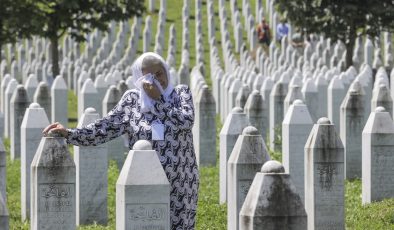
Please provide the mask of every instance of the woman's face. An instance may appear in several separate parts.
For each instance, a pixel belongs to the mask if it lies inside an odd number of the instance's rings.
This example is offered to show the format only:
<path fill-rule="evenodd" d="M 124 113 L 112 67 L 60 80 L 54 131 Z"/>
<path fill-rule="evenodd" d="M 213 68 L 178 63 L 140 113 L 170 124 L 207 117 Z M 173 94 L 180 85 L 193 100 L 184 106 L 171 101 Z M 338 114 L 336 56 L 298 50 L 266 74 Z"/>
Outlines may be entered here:
<path fill-rule="evenodd" d="M 168 84 L 168 80 L 165 68 L 162 66 L 161 62 L 157 62 L 153 61 L 155 62 L 145 63 L 142 69 L 143 76 L 149 73 L 154 75 L 161 85 L 164 91 L 167 88 Z"/>

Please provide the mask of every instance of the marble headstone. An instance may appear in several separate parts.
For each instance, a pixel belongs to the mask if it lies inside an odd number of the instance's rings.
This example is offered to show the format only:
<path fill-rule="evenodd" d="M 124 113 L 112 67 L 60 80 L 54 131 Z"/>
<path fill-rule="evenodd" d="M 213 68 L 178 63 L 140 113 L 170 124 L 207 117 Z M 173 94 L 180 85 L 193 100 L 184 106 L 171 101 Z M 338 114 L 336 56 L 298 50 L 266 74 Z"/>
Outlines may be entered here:
<path fill-rule="evenodd" d="M 50 123 L 44 110 L 40 105 L 36 103 L 32 103 L 26 111 L 21 124 L 21 212 L 22 220 L 30 219 L 30 178 L 31 174 L 30 171 L 31 163 L 41 140 L 42 133 L 43 129 L 49 125 Z"/>
<path fill-rule="evenodd" d="M 305 210 L 304 205 L 300 197 L 299 192 L 294 185 L 290 175 L 286 173 L 283 166 L 278 161 L 267 161 L 256 175 L 247 194 L 239 214 L 240 222 L 239 230 L 260 229 L 280 229 L 303 230 L 307 229 L 307 214 Z"/>
<path fill-rule="evenodd" d="M 141 140 L 136 142 L 132 149 L 129 153 L 120 174 L 116 184 L 116 229 L 120 230 L 133 229 L 157 229 L 170 230 L 170 184 L 159 160 L 156 151 L 152 150 L 152 146 L 149 141 Z"/>
<path fill-rule="evenodd" d="M 308 229 L 345 229 L 345 208 L 344 204 L 345 200 L 344 175 L 344 150 L 342 142 L 333 125 L 328 118 L 323 117 L 319 119 L 313 127 L 305 146 L 305 208 L 308 214 Z"/>
<path fill-rule="evenodd" d="M 51 229 L 76 230 L 76 174 L 74 161 L 69 153 L 65 139 L 63 137 L 59 137 L 56 133 L 50 132 L 48 136 L 42 138 L 32 163 L 31 168 L 31 230 L 47 229 Z"/>
<path fill-rule="evenodd" d="M 77 200 L 76 207 L 77 225 L 93 224 L 95 222 L 99 224 L 106 224 L 108 219 L 107 214 L 107 192 L 108 188 L 107 175 L 107 170 L 108 166 L 107 155 L 108 151 L 107 144 L 103 144 L 95 146 L 74 146 L 74 158 L 76 169 L 76 196 Z M 97 119 L 99 119 L 99 114 L 92 108 L 87 108 L 81 117 L 79 122 L 77 128 L 81 128 L 93 122 Z"/>
<path fill-rule="evenodd" d="M 394 174 L 394 126 L 393 121 L 388 111 L 387 111 L 382 107 L 377 107 L 375 111 L 371 113 L 367 121 L 362 134 L 362 203 L 365 204 L 375 201 L 380 201 L 384 199 L 394 197 L 394 183 L 392 179 Z"/>
<path fill-rule="evenodd" d="M 228 213 L 227 217 L 228 229 L 233 230 L 239 229 L 239 212 L 247 194 L 256 172 L 259 172 L 263 164 L 270 159 L 265 143 L 259 131 L 254 126 L 249 126 L 243 129 L 242 135 L 239 136 L 227 163 L 228 177 L 228 197 L 227 201 L 228 203 L 227 207 Z"/>

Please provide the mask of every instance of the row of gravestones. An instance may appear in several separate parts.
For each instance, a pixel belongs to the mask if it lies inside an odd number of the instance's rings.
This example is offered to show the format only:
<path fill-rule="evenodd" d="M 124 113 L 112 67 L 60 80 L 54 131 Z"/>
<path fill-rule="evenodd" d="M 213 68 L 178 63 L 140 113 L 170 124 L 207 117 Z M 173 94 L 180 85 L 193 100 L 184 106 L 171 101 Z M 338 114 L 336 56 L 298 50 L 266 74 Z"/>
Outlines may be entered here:
<path fill-rule="evenodd" d="M 25 219 L 29 217 L 29 178 L 30 172 L 29 167 L 39 142 L 38 138 L 41 132 L 49 123 L 48 119 L 42 122 L 36 122 L 39 117 L 47 117 L 45 109 L 38 109 L 39 104 L 31 104 L 29 109 L 25 110 L 29 103 L 26 94 L 26 89 L 22 86 L 18 86 L 15 98 L 24 98 L 24 100 L 16 100 L 24 102 L 16 106 L 19 117 L 23 118 L 20 125 L 22 129 L 14 129 L 21 132 L 11 135 L 11 142 L 13 146 L 21 148 L 21 151 L 14 150 L 20 152 L 22 160 L 21 170 L 22 174 L 22 218 Z M 197 151 L 199 158 L 199 163 L 203 165 L 215 165 L 215 139 L 211 139 L 212 135 L 215 136 L 216 128 L 214 121 L 215 112 L 214 107 L 214 102 L 206 85 L 201 92 L 196 94 L 196 120 L 195 129 L 197 133 L 195 135 L 195 145 L 197 150 L 201 147 L 201 151 Z M 122 87 L 116 88 L 113 84 L 107 91 L 103 101 L 103 115 L 116 105 L 123 93 Z M 117 161 L 119 169 L 123 164 L 124 156 L 123 141 L 120 137 L 108 143 L 109 149 L 109 158 Z M 97 101 L 97 94 L 94 85 L 87 79 L 81 91 L 78 104 L 83 100 L 85 106 L 98 106 L 91 101 Z M 67 106 L 67 93 L 64 82 L 61 76 L 58 77 L 53 85 L 52 89 L 56 88 L 58 80 L 61 84 L 64 94 L 59 97 L 63 102 Z M 80 119 L 79 127 L 89 122 L 84 121 L 83 115 Z M 95 188 L 87 183 L 81 183 L 84 185 L 90 185 L 86 188 Z M 47 93 L 45 99 L 51 100 Z M 107 150 L 100 152 L 107 155 Z M 76 156 L 79 156 L 77 149 L 75 150 Z M 107 162 L 106 158 L 99 157 L 105 160 L 102 162 Z M 84 169 L 91 169 L 87 165 Z M 66 111 L 61 115 L 67 115 Z M 89 205 L 83 205 L 83 207 L 89 207 Z M 97 170 L 99 173 L 103 170 Z M 85 172 L 80 175 L 86 175 Z M 89 212 L 80 212 L 83 214 Z M 90 123 L 95 119 L 91 119 Z M 93 197 L 88 195 L 85 197 Z"/>
<path fill-rule="evenodd" d="M 294 100 L 299 99 L 305 100 L 307 105 L 311 112 L 313 121 L 318 117 L 327 115 L 333 120 L 341 134 L 341 138 L 346 144 L 347 157 L 349 157 L 348 161 L 354 162 L 354 165 L 349 165 L 346 172 L 347 178 L 361 177 L 361 148 L 359 144 L 361 141 L 361 131 L 364 125 L 370 110 L 380 106 L 385 106 L 391 115 L 392 111 L 392 100 L 388 90 L 389 86 L 388 84 L 389 80 L 384 68 L 380 68 L 375 78 L 375 83 L 372 90 L 371 72 L 367 65 L 359 75 L 355 76 L 355 73 L 349 73 L 346 79 L 340 79 L 334 76 L 327 91 L 327 83 L 321 87 L 319 83 L 326 79 L 319 77 L 314 81 L 319 85 L 310 84 L 312 79 L 307 79 L 301 91 L 299 84 L 303 84 L 301 78 L 296 75 L 290 80 L 288 71 L 282 74 L 281 79 L 272 86 L 272 80 L 265 78 L 261 88 L 261 94 L 257 91 L 250 92 L 247 85 L 240 89 L 241 81 L 248 82 L 244 75 L 237 78 L 225 74 L 221 81 L 223 87 L 219 90 L 224 93 L 219 97 L 225 99 L 220 104 L 221 113 L 223 117 L 228 113 L 228 110 L 236 105 L 244 108 L 251 118 L 251 123 L 257 127 L 265 137 L 267 134 L 267 130 L 269 130 L 270 138 L 270 145 L 276 149 L 281 151 L 281 147 L 278 142 L 278 127 L 280 127 L 286 112 L 288 108 Z M 355 71 L 351 67 L 348 72 Z M 267 87 L 270 82 L 272 87 Z M 259 77 L 255 78 L 257 83 Z M 245 104 L 240 102 L 246 100 Z M 233 75 L 237 76 L 237 71 Z M 247 103 L 249 101 L 254 103 Z"/>
<path fill-rule="evenodd" d="M 265 222 L 270 226 L 293 226 L 301 229 L 305 229 L 307 219 L 298 187 L 293 184 L 293 173 L 290 169 L 290 180 L 288 174 L 284 174 L 284 168 L 277 163 L 271 162 L 263 167 L 260 174 L 260 167 L 270 159 L 262 137 L 256 128 L 247 126 L 238 137 L 228 161 L 228 207 L 229 229 L 239 229 L 247 229 L 251 226 L 256 227 Z M 41 225 L 74 229 L 76 221 L 73 210 L 77 215 L 82 205 L 77 201 L 82 200 L 79 189 L 87 186 L 81 186 L 81 174 L 78 170 L 83 162 L 80 157 L 99 150 L 89 150 L 82 154 L 77 151 L 73 161 L 68 153 L 65 140 L 48 137 L 42 140 L 32 163 L 32 229 L 40 229 Z M 309 197 L 305 201 L 305 208 L 308 215 L 308 227 L 326 226 L 344 228 L 344 155 L 342 143 L 333 125 L 327 118 L 321 118 L 312 130 L 305 144 L 305 180 L 305 194 Z M 149 197 L 131 191 L 145 189 L 150 190 L 159 187 L 158 191 L 169 190 L 168 182 L 163 171 L 161 177 L 153 177 L 141 186 L 141 175 L 147 176 L 156 169 L 162 169 L 154 151 L 140 153 L 138 150 L 151 150 L 149 143 L 137 143 L 125 163 L 117 183 L 117 228 L 123 229 L 127 221 L 142 227 L 146 218 L 155 221 L 151 224 L 160 226 L 168 224 L 169 197 L 167 193 L 154 194 Z M 382 182 L 382 177 L 392 174 L 390 166 L 393 159 L 390 144 L 394 135 L 394 126 L 388 112 L 381 107 L 372 113 L 363 133 L 363 155 L 371 160 L 371 164 L 366 164 L 363 185 L 363 201 L 380 200 L 391 191 L 390 184 Z M 302 118 L 308 112 L 306 106 L 299 101 L 290 106 L 289 116 Z M 106 177 L 97 173 L 95 180 L 83 181 L 90 184 L 89 192 L 95 189 L 92 181 L 101 188 L 100 182 L 106 181 Z M 100 116 L 92 109 L 86 109 L 84 122 L 88 122 Z M 242 115 L 242 108 L 235 108 L 232 115 Z M 100 196 L 96 195 L 92 202 L 101 205 Z M 32 109 L 39 110 L 38 104 L 32 104 Z M 103 164 L 94 163 L 95 171 Z M 137 212 L 143 208 L 145 216 Z M 294 220 L 286 222 L 282 219 L 294 218 Z M 280 217 L 273 219 L 273 213 Z M 140 189 L 137 188 L 131 184 L 138 184 Z M 92 165 L 86 158 L 85 163 Z M 242 119 L 247 119 L 245 113 Z M 133 216 L 128 219 L 126 215 Z"/>
<path fill-rule="evenodd" d="M 31 165 L 31 212 L 29 213 L 31 222 L 31 229 L 76 229 L 78 225 L 92 223 L 107 224 L 107 181 L 106 154 L 101 150 L 107 147 L 81 147 L 75 154 L 73 160 L 68 150 L 65 139 L 58 136 L 54 133 L 50 133 L 48 137 L 43 137 L 40 142 Z M 170 190 L 170 185 L 156 153 L 148 141 L 138 141 L 130 152 L 121 171 L 116 184 L 116 229 L 122 229 L 139 228 L 170 229 L 170 200 L 169 196 Z M 0 191 L 0 222 L 2 229 L 9 230 L 9 216 L 5 200 L 5 191 Z M 5 180 L 5 147 L 1 145 L 0 177 Z M 86 110 L 84 122 L 100 116 L 91 108 Z M 41 110 L 37 104 L 33 104 L 32 110 Z"/>
<path fill-rule="evenodd" d="M 343 144 L 333 124 L 326 118 L 321 118 L 314 127 L 306 105 L 299 100 L 291 105 L 283 123 L 283 140 L 286 149 L 283 153 L 283 168 L 279 172 L 289 174 L 291 181 L 283 179 L 276 175 L 264 180 L 264 174 L 259 174 L 260 168 L 269 158 L 268 152 L 260 133 L 256 128 L 249 126 L 247 115 L 237 106 L 227 118 L 220 135 L 221 165 L 220 177 L 221 199 L 227 195 L 228 211 L 228 229 L 258 229 L 261 224 L 283 228 L 306 229 L 306 223 L 310 229 L 321 228 L 344 229 L 344 184 L 346 159 Z M 390 114 L 382 107 L 378 107 L 370 116 L 362 132 L 362 155 L 363 159 L 362 198 L 363 204 L 381 200 L 394 196 L 394 184 L 390 181 L 394 171 L 391 166 L 394 162 L 392 143 L 394 136 L 394 125 Z M 223 163 L 222 159 L 227 157 L 228 161 Z M 308 222 L 304 209 L 304 204 L 308 218 Z M 269 173 L 263 169 L 262 173 Z"/>

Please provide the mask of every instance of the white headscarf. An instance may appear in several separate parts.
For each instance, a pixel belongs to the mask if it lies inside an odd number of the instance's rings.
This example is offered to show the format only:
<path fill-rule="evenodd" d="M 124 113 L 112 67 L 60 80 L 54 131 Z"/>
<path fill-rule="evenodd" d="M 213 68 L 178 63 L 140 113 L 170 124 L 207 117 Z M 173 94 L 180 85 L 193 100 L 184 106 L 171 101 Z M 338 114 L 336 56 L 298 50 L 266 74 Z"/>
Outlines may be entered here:
<path fill-rule="evenodd" d="M 154 102 L 155 101 L 148 96 L 143 88 L 143 82 L 147 82 L 151 84 L 155 84 L 158 88 L 162 94 L 164 98 L 164 100 L 168 100 L 169 97 L 174 88 L 171 82 L 171 76 L 169 71 L 168 66 L 164 60 L 161 56 L 155 53 L 151 52 L 147 52 L 138 57 L 134 62 L 132 66 L 132 72 L 133 82 L 135 86 L 140 92 L 140 96 L 141 112 L 148 112 L 153 106 Z M 160 83 L 156 80 L 152 74 L 143 75 L 142 70 L 142 66 L 144 58 L 148 56 L 152 56 L 159 60 L 166 72 L 167 80 L 168 84 L 166 89 L 163 89 Z"/>

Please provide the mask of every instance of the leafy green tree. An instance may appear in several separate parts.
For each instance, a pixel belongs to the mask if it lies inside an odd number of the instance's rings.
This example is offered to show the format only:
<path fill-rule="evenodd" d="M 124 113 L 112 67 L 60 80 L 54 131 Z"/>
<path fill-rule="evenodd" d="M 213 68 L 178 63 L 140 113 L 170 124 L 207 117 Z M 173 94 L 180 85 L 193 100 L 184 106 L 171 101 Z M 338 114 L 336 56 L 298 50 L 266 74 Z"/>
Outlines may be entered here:
<path fill-rule="evenodd" d="M 352 65 L 352 59 L 355 42 L 358 33 L 369 35 L 373 37 L 379 36 L 382 31 L 394 32 L 394 1 L 390 0 L 300 0 L 276 0 L 276 8 L 288 18 L 292 25 L 303 29 L 306 34 L 313 33 L 323 34 L 326 38 L 331 38 L 333 42 L 340 40 L 346 45 L 346 64 L 348 67 Z"/>
<path fill-rule="evenodd" d="M 59 60 L 58 43 L 60 38 L 68 31 L 72 38 L 79 42 L 84 41 L 86 34 L 97 28 L 98 29 L 103 31 L 108 29 L 108 25 L 110 21 L 120 21 L 129 19 L 133 16 L 142 14 L 145 9 L 144 6 L 144 1 L 136 0 L 30 0 L 35 7 L 34 16 L 42 29 L 37 35 L 50 39 L 52 62 L 52 71 L 55 78 L 59 73 Z"/>
<path fill-rule="evenodd" d="M 0 0 L 0 54 L 3 45 L 10 43 L 15 43 L 18 38 L 29 37 L 34 33 L 37 32 L 38 28 L 31 25 L 34 20 L 31 13 L 33 9 L 33 5 L 29 3 L 25 0 Z"/>

